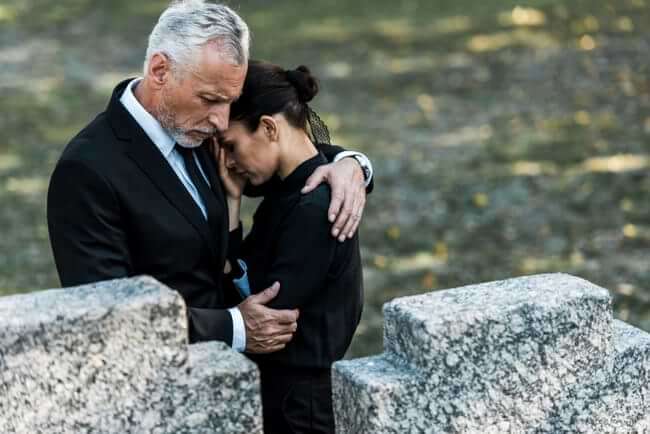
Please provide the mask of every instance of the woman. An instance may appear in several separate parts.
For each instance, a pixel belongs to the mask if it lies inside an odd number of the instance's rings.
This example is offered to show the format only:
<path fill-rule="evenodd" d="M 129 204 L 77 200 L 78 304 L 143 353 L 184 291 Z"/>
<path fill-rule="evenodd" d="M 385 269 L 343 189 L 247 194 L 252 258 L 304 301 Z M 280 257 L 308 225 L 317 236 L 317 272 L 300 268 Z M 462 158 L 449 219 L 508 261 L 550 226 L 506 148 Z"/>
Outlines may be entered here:
<path fill-rule="evenodd" d="M 314 133 L 327 132 L 320 120 L 306 104 L 319 92 L 317 82 L 305 66 L 287 72 L 275 65 L 251 60 L 241 97 L 231 107 L 229 129 L 221 136 L 218 154 L 221 176 L 228 195 L 231 231 L 239 227 L 239 213 L 242 191 L 247 182 L 255 186 L 271 181 L 272 186 L 255 213 L 252 229 L 241 245 L 240 257 L 253 293 L 276 282 L 280 283 L 279 295 L 268 305 L 280 309 L 299 309 L 298 329 L 285 348 L 275 353 L 250 356 L 260 368 L 265 433 L 335 433 L 331 397 L 331 364 L 342 358 L 349 345 L 360 318 L 362 307 L 362 280 L 358 235 L 342 244 L 330 235 L 331 224 L 327 217 L 330 195 L 329 187 L 324 184 L 308 194 L 301 194 L 301 188 L 316 168 L 327 163 L 308 133 L 308 127 Z M 238 286 L 246 292 L 246 284 L 239 281 Z M 238 261 L 230 261 L 236 269 Z"/>

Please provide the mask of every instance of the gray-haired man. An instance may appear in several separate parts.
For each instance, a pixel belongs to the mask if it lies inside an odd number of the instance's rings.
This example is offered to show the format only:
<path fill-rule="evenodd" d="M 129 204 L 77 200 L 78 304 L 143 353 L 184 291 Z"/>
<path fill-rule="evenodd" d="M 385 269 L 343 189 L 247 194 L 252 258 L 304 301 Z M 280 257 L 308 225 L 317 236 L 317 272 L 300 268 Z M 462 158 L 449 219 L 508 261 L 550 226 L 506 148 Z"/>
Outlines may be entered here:
<path fill-rule="evenodd" d="M 221 339 L 240 351 L 273 352 L 284 347 L 297 327 L 298 312 L 294 310 L 274 310 L 263 306 L 282 289 L 274 285 L 238 304 L 236 291 L 230 290 L 223 273 L 228 248 L 235 248 L 241 233 L 228 233 L 228 212 L 216 168 L 204 142 L 227 128 L 230 105 L 241 92 L 247 68 L 250 36 L 246 23 L 228 7 L 199 0 L 175 1 L 164 11 L 149 38 L 143 77 L 124 81 L 116 87 L 106 110 L 100 114 L 67 145 L 52 175 L 48 197 L 48 222 L 53 252 L 62 285 L 69 286 L 102 280 L 145 274 L 151 275 L 182 294 L 188 307 L 191 341 Z M 365 201 L 366 180 L 361 165 L 370 165 L 365 157 L 345 158 L 334 147 L 323 151 L 340 158 L 314 175 L 307 183 L 307 190 L 326 179 L 331 184 L 334 199 L 330 209 L 335 218 L 332 235 L 343 239 L 356 231 Z"/>

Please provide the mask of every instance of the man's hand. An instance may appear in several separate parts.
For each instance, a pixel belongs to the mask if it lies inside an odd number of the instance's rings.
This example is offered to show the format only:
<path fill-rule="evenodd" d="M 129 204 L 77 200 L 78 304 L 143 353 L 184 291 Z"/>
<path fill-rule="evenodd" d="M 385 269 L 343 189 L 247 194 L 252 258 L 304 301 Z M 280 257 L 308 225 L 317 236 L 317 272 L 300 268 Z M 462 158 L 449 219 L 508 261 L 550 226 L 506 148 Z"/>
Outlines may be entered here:
<path fill-rule="evenodd" d="M 328 212 L 330 222 L 334 222 L 332 230 L 332 235 L 342 242 L 347 238 L 352 238 L 360 223 L 366 200 L 366 188 L 364 182 L 363 172 L 357 161 L 352 158 L 343 158 L 337 162 L 318 167 L 308 179 L 302 191 L 303 195 L 313 190 L 322 182 L 326 182 L 331 186 L 332 198 Z"/>
<path fill-rule="evenodd" d="M 257 294 L 250 296 L 238 306 L 244 321 L 246 332 L 246 352 L 253 353 L 270 353 L 282 350 L 292 338 L 293 334 L 297 329 L 298 310 L 277 310 L 263 306 L 276 296 L 280 288 L 280 284 L 276 281 L 272 286 Z"/>

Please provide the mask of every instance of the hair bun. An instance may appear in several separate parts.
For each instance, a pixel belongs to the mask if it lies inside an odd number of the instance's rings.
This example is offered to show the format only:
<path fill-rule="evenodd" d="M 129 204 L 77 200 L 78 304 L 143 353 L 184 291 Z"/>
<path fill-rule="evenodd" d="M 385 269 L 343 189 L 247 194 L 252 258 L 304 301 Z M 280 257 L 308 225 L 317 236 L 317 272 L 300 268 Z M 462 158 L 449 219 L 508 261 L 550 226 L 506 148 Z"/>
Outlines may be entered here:
<path fill-rule="evenodd" d="M 295 69 L 286 71 L 288 81 L 295 87 L 300 101 L 305 103 L 311 101 L 319 91 L 319 87 L 316 78 L 312 75 L 310 70 L 306 66 L 302 65 Z"/>

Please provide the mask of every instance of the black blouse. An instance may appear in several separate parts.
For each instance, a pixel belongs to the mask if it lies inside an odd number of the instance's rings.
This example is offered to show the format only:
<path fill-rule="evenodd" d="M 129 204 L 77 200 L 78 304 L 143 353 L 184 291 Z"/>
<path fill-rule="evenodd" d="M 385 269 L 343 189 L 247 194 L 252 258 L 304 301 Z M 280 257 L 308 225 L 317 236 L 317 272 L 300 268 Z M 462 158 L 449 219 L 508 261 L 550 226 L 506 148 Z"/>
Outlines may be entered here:
<path fill-rule="evenodd" d="M 276 353 L 249 356 L 260 364 L 314 368 L 329 368 L 333 362 L 342 358 L 350 343 L 361 316 L 363 297 L 362 270 L 360 258 L 358 233 L 351 239 L 341 243 L 331 236 L 331 224 L 328 220 L 327 214 L 330 202 L 330 188 L 325 183 L 306 195 L 300 192 L 306 181 L 316 168 L 328 162 L 321 153 L 304 162 L 283 180 L 278 182 L 259 206 L 254 216 L 252 230 L 242 243 L 240 255 L 247 265 L 249 282 L 253 293 L 263 290 L 276 281 L 280 282 L 279 294 L 266 306 L 278 309 L 289 309 L 298 308 L 300 312 L 297 331 L 284 349 Z"/>

